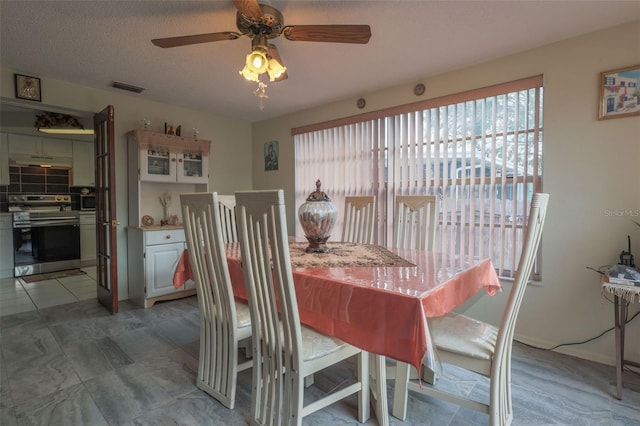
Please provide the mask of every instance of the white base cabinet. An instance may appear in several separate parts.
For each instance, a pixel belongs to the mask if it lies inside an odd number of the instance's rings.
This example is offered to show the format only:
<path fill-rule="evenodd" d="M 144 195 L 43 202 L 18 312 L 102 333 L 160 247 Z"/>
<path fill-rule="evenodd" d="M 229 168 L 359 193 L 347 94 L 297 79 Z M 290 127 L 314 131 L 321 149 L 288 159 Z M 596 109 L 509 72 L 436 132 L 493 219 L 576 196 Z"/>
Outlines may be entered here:
<path fill-rule="evenodd" d="M 173 277 L 179 260 L 186 247 L 184 229 L 175 227 L 161 227 L 151 228 L 129 227 L 128 244 L 129 270 L 129 297 L 135 303 L 146 308 L 151 307 L 157 301 L 174 299 L 189 296 L 195 294 L 195 284 L 191 279 L 178 289 L 173 286 Z"/>
<path fill-rule="evenodd" d="M 81 265 L 83 267 L 96 265 L 96 214 L 93 212 L 80 212 L 80 239 Z"/>
<path fill-rule="evenodd" d="M 14 260 L 13 241 L 12 218 L 11 213 L 0 213 L 0 278 L 8 278 L 14 276 Z"/>

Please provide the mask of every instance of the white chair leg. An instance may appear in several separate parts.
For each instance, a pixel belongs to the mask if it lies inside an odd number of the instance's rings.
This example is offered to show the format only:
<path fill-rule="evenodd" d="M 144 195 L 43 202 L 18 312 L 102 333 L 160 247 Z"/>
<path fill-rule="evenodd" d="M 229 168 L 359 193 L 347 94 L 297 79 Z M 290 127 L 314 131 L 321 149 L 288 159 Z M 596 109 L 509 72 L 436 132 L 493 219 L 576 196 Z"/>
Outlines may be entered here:
<path fill-rule="evenodd" d="M 308 388 L 314 384 L 314 376 L 312 373 L 304 378 L 304 387 L 307 388 Z"/>
<path fill-rule="evenodd" d="M 430 385 L 434 385 L 436 381 L 437 376 L 433 370 L 423 365 L 421 366 L 422 380 Z"/>
<path fill-rule="evenodd" d="M 358 394 L 358 418 L 361 423 L 366 422 L 370 417 L 370 393 L 369 393 L 371 385 L 370 362 L 372 355 L 363 351 L 357 358 L 358 369 L 357 376 L 362 385 L 361 390 Z"/>

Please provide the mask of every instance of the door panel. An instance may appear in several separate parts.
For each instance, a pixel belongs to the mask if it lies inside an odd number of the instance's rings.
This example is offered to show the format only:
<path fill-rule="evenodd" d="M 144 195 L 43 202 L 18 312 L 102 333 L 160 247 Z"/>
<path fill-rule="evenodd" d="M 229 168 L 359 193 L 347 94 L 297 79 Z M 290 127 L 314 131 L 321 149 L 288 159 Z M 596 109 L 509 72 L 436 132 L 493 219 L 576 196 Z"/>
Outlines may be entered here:
<path fill-rule="evenodd" d="M 185 248 L 185 243 L 173 243 L 171 244 L 166 244 L 146 246 L 146 250 L 145 254 L 146 260 L 147 293 L 147 298 L 152 298 L 177 291 L 173 284 L 173 278 L 177 263 Z"/>
<path fill-rule="evenodd" d="M 101 112 L 94 115 L 95 145 L 95 167 L 96 211 L 96 244 L 97 266 L 97 295 L 99 302 L 114 314 L 118 312 L 117 235 L 116 198 L 115 165 L 114 116 L 114 107 L 109 105 Z"/>

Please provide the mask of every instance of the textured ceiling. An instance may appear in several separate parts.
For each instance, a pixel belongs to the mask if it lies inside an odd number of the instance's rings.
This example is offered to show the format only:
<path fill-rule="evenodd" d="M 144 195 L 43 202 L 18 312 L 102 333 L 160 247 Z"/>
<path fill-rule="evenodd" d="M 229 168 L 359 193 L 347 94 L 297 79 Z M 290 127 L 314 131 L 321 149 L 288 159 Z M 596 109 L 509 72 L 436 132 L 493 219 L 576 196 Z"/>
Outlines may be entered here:
<path fill-rule="evenodd" d="M 355 99 L 370 92 L 400 84 L 417 82 L 427 77 L 627 22 L 640 19 L 640 1 L 391 1 L 266 1 L 284 14 L 285 24 L 369 24 L 372 30 L 371 41 L 365 45 L 287 41 L 282 37 L 274 40 L 288 69 L 289 80 L 268 84 L 268 98 L 262 111 L 258 107 L 258 100 L 253 94 L 256 84 L 245 81 L 238 73 L 250 48 L 249 38 L 165 49 L 150 44 L 152 38 L 235 30 L 235 9 L 231 1 L 0 1 L 0 42 L 2 66 L 28 74 L 109 90 L 112 80 L 145 87 L 141 97 L 250 121 L 258 121 L 343 99 Z"/>

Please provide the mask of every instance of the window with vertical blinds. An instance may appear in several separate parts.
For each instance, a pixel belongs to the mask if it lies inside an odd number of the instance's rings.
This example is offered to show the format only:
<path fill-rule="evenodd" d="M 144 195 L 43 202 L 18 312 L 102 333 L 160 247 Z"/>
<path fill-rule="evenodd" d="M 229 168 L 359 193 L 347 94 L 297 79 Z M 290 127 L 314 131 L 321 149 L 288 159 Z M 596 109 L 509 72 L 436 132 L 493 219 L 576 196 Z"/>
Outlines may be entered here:
<path fill-rule="evenodd" d="M 324 190 L 342 212 L 346 195 L 377 195 L 375 242 L 384 245 L 391 242 L 395 195 L 433 194 L 438 195 L 440 208 L 435 250 L 463 257 L 490 257 L 501 277 L 514 277 L 521 249 L 532 194 L 542 190 L 543 102 L 542 75 L 340 120 L 294 129 L 296 168 L 296 205 L 301 205 L 320 179 Z M 333 235 L 340 235 L 342 217 L 338 216 Z M 531 279 L 540 279 L 539 261 Z M 302 230 L 298 227 L 297 234 L 302 237 Z"/>

